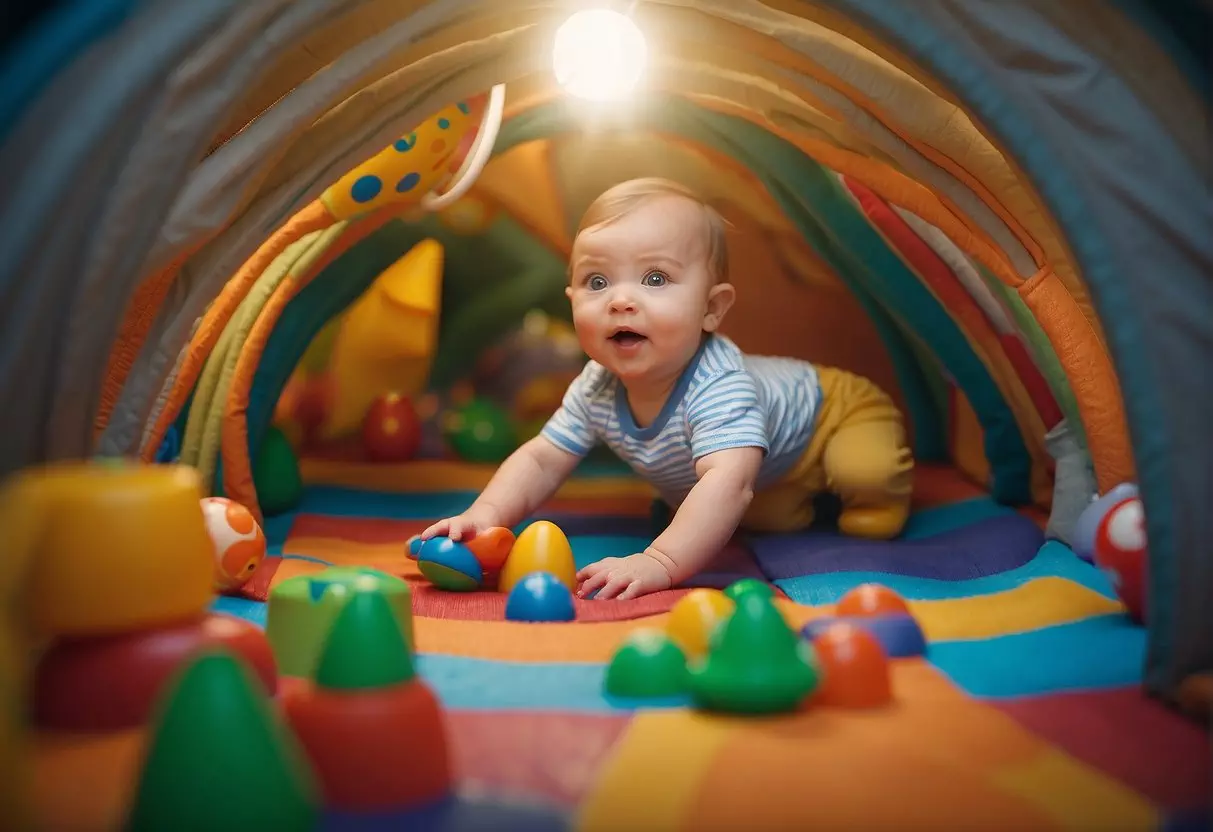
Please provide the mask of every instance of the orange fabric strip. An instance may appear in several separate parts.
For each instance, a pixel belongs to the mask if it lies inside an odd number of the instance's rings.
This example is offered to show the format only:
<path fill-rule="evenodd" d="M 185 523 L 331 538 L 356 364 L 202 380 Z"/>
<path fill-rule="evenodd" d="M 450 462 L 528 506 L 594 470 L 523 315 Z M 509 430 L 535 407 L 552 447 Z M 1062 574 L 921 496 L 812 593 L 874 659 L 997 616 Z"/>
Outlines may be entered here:
<path fill-rule="evenodd" d="M 223 485 L 225 495 L 247 506 L 260 520 L 261 514 L 253 479 L 248 443 L 247 407 L 253 380 L 269 337 L 287 305 L 310 280 L 320 273 L 338 257 L 381 226 L 400 211 L 400 205 L 388 205 L 354 223 L 302 274 L 290 274 L 275 290 L 258 316 L 238 356 L 224 409 L 221 437 L 221 454 L 223 466 Z"/>
<path fill-rule="evenodd" d="M 1047 267 L 1022 285 L 1018 291 L 1052 344 L 1071 384 L 1087 436 L 1088 444 L 1099 488 L 1103 492 L 1122 482 L 1135 481 L 1135 469 L 1119 383 L 1111 361 L 1075 300 L 1056 276 Z"/>
<path fill-rule="evenodd" d="M 290 245 L 305 235 L 329 227 L 334 221 L 320 201 L 314 201 L 301 210 L 274 233 L 235 274 L 205 313 L 178 368 L 177 374 L 166 401 L 141 452 L 142 461 L 150 462 L 154 459 L 163 437 L 183 406 L 220 335 L 251 288 L 268 266 Z"/>

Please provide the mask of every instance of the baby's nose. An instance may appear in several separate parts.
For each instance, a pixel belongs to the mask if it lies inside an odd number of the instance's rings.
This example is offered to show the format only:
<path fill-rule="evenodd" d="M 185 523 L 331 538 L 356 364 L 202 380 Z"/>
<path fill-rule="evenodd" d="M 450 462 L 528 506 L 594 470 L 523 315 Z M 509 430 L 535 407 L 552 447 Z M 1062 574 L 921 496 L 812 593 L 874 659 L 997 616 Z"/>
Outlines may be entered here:
<path fill-rule="evenodd" d="M 614 293 L 610 299 L 609 310 L 617 312 L 634 311 L 636 307 L 635 299 L 631 292 L 625 290 L 621 290 Z"/>

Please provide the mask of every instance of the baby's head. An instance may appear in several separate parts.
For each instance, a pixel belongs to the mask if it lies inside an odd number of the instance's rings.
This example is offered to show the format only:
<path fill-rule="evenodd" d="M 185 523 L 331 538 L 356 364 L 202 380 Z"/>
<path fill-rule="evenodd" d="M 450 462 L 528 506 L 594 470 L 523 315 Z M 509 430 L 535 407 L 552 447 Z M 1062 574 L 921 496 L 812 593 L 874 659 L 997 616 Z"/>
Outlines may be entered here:
<path fill-rule="evenodd" d="M 627 181 L 604 192 L 588 207 L 576 234 L 570 261 L 568 295 L 572 303 L 574 323 L 585 353 L 625 381 L 660 381 L 677 376 L 695 354 L 705 334 L 717 330 L 734 300 L 735 290 L 728 280 L 728 256 L 724 219 L 691 189 L 666 179 L 646 178 Z"/>

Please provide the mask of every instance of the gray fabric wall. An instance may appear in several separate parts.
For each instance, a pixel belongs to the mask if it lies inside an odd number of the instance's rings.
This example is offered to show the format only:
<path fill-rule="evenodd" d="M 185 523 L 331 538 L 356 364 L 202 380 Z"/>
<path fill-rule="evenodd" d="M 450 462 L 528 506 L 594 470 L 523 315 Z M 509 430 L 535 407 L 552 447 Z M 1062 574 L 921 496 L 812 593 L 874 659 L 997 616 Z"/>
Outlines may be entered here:
<path fill-rule="evenodd" d="M 1151 109 L 1179 102 L 1153 100 L 1148 107 L 1117 72 L 1053 22 L 1050 12 L 1057 4 L 1043 2 L 975 3 L 970 0 L 939 0 L 910 7 L 873 0 L 832 0 L 830 5 L 855 18 L 915 58 L 944 81 L 998 139 L 1031 178 L 1066 235 L 1105 327 L 1125 400 L 1151 548 L 1149 604 L 1151 615 L 1146 685 L 1156 693 L 1170 693 L 1187 674 L 1213 668 L 1213 526 L 1213 406 L 1213 233 L 1213 215 L 1207 175 L 1193 168 L 1181 147 L 1209 144 L 1207 109 L 1195 111 L 1181 124 L 1189 135 L 1179 142 L 1166 131 Z M 1091 18 L 1087 36 L 1097 37 L 1106 12 Z"/>

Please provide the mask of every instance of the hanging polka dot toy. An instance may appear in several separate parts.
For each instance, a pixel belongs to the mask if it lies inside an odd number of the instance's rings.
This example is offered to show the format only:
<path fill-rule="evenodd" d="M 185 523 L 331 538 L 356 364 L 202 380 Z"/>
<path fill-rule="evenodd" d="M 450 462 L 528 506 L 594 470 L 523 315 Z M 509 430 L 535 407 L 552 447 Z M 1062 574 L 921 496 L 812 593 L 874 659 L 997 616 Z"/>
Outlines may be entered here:
<path fill-rule="evenodd" d="M 322 194 L 320 199 L 335 219 L 341 220 L 371 212 L 390 203 L 405 206 L 419 203 L 426 194 L 447 184 L 471 147 L 471 135 L 475 133 L 484 109 L 485 96 L 481 95 L 467 101 L 461 101 L 442 109 L 370 159 L 348 172 Z"/>

